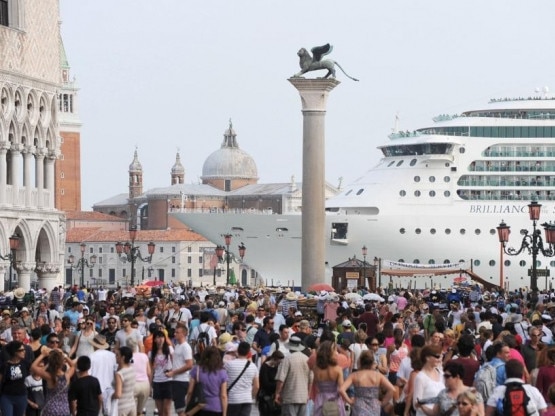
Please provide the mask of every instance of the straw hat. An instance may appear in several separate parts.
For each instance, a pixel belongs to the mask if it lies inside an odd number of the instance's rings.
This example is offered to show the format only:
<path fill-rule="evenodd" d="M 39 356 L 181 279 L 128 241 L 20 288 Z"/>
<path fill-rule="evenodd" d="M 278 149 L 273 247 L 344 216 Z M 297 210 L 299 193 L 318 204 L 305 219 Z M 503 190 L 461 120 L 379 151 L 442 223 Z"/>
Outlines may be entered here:
<path fill-rule="evenodd" d="M 297 300 L 297 296 L 292 292 L 288 292 L 286 296 L 285 295 L 286 300 L 292 301 Z"/>
<path fill-rule="evenodd" d="M 92 346 L 98 349 L 108 349 L 109 345 L 106 340 L 106 337 L 100 334 L 96 334 L 94 338 L 88 342 L 92 345 Z"/>
<path fill-rule="evenodd" d="M 13 293 L 16 298 L 20 299 L 24 297 L 26 293 L 24 289 L 20 287 L 14 290 Z"/>
<path fill-rule="evenodd" d="M 222 333 L 218 339 L 218 347 L 221 351 L 225 351 L 226 350 L 226 346 L 232 339 L 232 335 L 226 332 L 224 333 Z"/>
<path fill-rule="evenodd" d="M 302 345 L 302 341 L 298 336 L 292 335 L 286 345 L 285 345 L 288 350 L 292 352 L 297 352 L 302 351 L 306 348 Z"/>

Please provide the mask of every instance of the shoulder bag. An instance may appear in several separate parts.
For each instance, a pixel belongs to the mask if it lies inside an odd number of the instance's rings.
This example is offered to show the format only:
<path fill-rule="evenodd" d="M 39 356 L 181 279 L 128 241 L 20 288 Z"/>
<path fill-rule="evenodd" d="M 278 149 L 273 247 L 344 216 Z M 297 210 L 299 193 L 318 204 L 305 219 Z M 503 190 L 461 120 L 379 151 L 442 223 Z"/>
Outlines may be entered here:
<path fill-rule="evenodd" d="M 245 366 L 239 375 L 232 383 L 227 389 L 227 392 L 229 392 L 235 385 L 242 376 L 252 361 L 248 360 Z"/>
<path fill-rule="evenodd" d="M 189 401 L 186 406 L 186 414 L 192 415 L 202 409 L 206 403 L 206 399 L 204 390 L 203 385 L 200 381 L 200 373 L 201 369 L 199 365 L 197 368 L 197 374 L 195 380 L 195 384 Z"/>

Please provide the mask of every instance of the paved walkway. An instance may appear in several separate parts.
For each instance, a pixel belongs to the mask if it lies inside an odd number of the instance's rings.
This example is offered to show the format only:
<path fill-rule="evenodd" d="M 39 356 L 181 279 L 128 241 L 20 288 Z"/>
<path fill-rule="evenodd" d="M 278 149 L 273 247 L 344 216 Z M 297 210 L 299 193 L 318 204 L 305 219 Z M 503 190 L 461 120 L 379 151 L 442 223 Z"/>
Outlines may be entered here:
<path fill-rule="evenodd" d="M 155 404 L 153 399 L 149 398 L 147 402 L 147 408 L 146 406 L 147 411 L 145 415 L 150 416 L 154 415 Z M 259 413 L 258 408 L 256 404 L 253 404 L 251 412 L 251 416 L 259 416 Z M 176 414 L 172 404 L 172 411 L 171 416 L 176 416 Z"/>

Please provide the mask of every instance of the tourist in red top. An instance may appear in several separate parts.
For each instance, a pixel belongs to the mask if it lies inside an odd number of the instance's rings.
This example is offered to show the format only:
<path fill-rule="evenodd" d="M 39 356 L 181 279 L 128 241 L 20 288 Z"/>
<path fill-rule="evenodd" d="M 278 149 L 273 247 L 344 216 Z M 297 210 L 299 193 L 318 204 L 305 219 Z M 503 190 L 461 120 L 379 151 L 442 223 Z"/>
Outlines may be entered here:
<path fill-rule="evenodd" d="M 548 403 L 550 401 L 548 392 L 551 385 L 555 383 L 555 347 L 550 347 L 547 352 L 547 361 L 546 365 L 540 366 L 538 372 L 536 386 L 540 391 Z"/>
<path fill-rule="evenodd" d="M 474 355 L 473 357 L 474 345 L 474 337 L 469 334 L 463 334 L 459 339 L 456 346 L 456 350 L 454 354 L 452 354 L 453 359 L 450 359 L 449 362 L 454 362 L 463 366 L 464 370 L 462 381 L 465 386 L 472 387 L 476 373 L 480 367 L 480 363 Z"/>

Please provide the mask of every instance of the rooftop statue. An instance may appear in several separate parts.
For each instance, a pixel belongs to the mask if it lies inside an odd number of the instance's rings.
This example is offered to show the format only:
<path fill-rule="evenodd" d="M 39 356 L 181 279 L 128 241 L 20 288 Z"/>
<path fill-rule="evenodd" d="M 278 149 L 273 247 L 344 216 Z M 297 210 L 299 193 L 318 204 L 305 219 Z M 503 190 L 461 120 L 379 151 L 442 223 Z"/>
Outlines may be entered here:
<path fill-rule="evenodd" d="M 318 46 L 311 49 L 312 55 L 304 48 L 300 49 L 297 54 L 300 59 L 300 63 L 301 71 L 294 75 L 293 77 L 300 77 L 308 72 L 324 69 L 328 70 L 328 73 L 322 78 L 326 78 L 330 77 L 335 78 L 336 73 L 334 68 L 336 64 L 347 77 L 355 81 L 359 81 L 359 80 L 348 75 L 339 64 L 339 63 L 333 60 L 322 60 L 322 58 L 333 50 L 333 46 L 328 43 L 322 46 Z"/>

